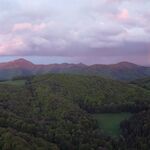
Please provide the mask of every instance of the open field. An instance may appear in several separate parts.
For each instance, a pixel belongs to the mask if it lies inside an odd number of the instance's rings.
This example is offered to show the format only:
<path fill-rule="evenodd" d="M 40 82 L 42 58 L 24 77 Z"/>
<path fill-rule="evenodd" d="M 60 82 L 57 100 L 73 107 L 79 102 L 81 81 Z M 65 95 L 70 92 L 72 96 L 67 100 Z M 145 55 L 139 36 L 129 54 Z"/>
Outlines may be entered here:
<path fill-rule="evenodd" d="M 107 134 L 114 136 L 116 136 L 120 134 L 120 122 L 122 122 L 124 120 L 129 118 L 132 114 L 130 113 L 104 113 L 100 114 L 95 114 L 94 116 L 95 120 L 96 118 L 99 124 L 99 128 L 100 126 L 104 131 Z"/>
<path fill-rule="evenodd" d="M 4 81 L 0 82 L 0 84 L 9 84 L 19 86 L 21 86 L 25 84 L 25 80 L 7 80 L 9 81 Z"/>

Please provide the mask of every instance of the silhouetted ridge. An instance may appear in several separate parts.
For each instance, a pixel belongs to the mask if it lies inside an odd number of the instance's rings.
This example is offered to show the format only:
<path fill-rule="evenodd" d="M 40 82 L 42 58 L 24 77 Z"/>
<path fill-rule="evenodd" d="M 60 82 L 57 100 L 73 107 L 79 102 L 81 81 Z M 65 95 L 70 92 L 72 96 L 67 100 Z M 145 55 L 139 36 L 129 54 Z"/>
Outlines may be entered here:
<path fill-rule="evenodd" d="M 127 62 L 119 62 L 119 63 L 111 65 L 108 66 L 117 67 L 115 68 L 119 67 L 118 68 L 124 67 L 122 68 L 134 68 L 141 67 L 133 63 Z"/>
<path fill-rule="evenodd" d="M 50 73 L 63 74 L 73 74 L 92 75 L 101 76 L 106 78 L 110 78 L 114 79 L 119 80 L 129 81 L 150 76 L 150 67 L 145 67 L 141 66 L 128 62 L 122 62 L 115 64 L 111 64 L 107 65 L 101 64 L 90 65 L 90 66 L 80 63 L 76 64 L 71 63 L 53 64 L 44 65 L 40 64 L 34 64 L 31 62 L 23 58 L 21 58 L 16 60 L 4 63 L 0 63 L 0 80 L 5 79 L 10 79 L 17 76 L 31 75 L 42 74 Z"/>

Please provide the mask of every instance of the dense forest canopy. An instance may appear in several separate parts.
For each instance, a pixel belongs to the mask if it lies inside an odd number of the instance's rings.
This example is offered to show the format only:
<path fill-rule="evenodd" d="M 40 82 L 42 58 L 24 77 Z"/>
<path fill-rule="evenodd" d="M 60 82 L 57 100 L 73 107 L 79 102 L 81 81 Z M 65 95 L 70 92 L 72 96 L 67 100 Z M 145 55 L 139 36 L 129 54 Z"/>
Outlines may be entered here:
<path fill-rule="evenodd" d="M 148 90 L 150 90 L 150 77 L 148 78 L 144 78 L 132 81 L 131 84 L 134 84 L 139 86 Z"/>
<path fill-rule="evenodd" d="M 5 150 L 11 149 L 12 150 L 80 150 L 128 150 L 132 149 L 141 150 L 148 150 L 149 135 L 142 135 L 139 133 L 147 133 L 147 130 L 150 129 L 148 125 L 150 121 L 148 116 L 149 115 L 150 91 L 132 84 L 129 84 L 122 82 L 95 76 L 56 74 L 46 74 L 48 75 L 36 76 L 10 81 L 0 82 L 0 149 Z M 103 112 L 128 112 L 137 113 L 132 118 L 121 123 L 122 134 L 116 139 L 104 134 L 97 121 L 93 116 L 93 114 Z M 138 124 L 134 136 L 131 133 L 134 124 Z M 129 143 L 128 137 L 134 137 L 133 143 Z M 144 121 L 145 125 L 141 131 L 141 124 L 142 126 Z M 144 119 L 138 120 L 139 116 Z M 140 142 L 142 138 L 142 142 Z"/>

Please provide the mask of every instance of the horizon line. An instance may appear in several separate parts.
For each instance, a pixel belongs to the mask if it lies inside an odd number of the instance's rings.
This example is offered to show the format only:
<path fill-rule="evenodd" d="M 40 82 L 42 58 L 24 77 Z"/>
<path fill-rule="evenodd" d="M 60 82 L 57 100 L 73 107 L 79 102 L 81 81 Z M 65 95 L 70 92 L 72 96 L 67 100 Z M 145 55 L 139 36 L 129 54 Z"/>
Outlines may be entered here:
<path fill-rule="evenodd" d="M 150 67 L 149 65 L 145 66 L 147 65 L 143 65 L 135 63 L 128 61 L 119 61 L 115 63 L 101 63 L 87 64 L 82 62 L 74 63 L 65 62 L 59 63 L 46 63 L 48 64 L 42 63 L 34 63 L 34 61 L 28 59 L 23 57 L 21 57 L 16 59 L 10 60 L 8 60 L 0 62 L 0 64 L 5 63 L 10 63 L 15 61 L 24 60 L 22 61 L 27 61 L 35 65 L 52 65 L 56 64 L 54 65 L 68 64 L 77 65 L 81 64 L 86 66 L 101 65 L 107 65 L 105 66 L 114 65 L 120 64 L 123 63 L 121 64 L 125 63 L 128 64 L 126 63 L 139 66 L 144 67 Z"/>

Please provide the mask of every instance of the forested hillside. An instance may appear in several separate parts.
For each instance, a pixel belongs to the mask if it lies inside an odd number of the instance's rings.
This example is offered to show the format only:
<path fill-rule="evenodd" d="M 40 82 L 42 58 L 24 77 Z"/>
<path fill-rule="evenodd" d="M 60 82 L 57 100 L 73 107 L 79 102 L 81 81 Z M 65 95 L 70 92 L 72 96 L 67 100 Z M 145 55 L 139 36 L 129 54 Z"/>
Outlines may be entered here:
<path fill-rule="evenodd" d="M 130 118 L 129 120 L 125 120 L 125 121 L 121 123 L 122 132 L 123 140 L 122 145 L 126 145 L 125 150 L 131 150 L 129 149 L 136 150 L 149 150 L 150 144 L 150 110 L 148 111 L 144 111 L 137 114 Z"/>
<path fill-rule="evenodd" d="M 148 90 L 150 90 L 150 77 L 146 78 L 144 78 L 133 81 L 130 83 L 138 85 L 140 87 L 144 88 Z"/>
<path fill-rule="evenodd" d="M 27 78 L 24 83 L 15 81 L 9 82 L 0 82 L 0 149 L 5 150 L 114 150 L 125 149 L 128 143 L 121 139 L 120 140 L 116 140 L 104 134 L 102 130 L 98 126 L 97 121 L 93 118 L 91 113 L 108 112 L 116 112 L 127 111 L 138 112 L 149 109 L 149 105 L 150 91 L 138 87 L 134 85 L 129 85 L 126 83 L 116 81 L 94 76 L 62 75 L 51 74 L 51 75 L 36 76 L 31 78 Z M 129 149 L 130 150 L 130 144 Z"/>
<path fill-rule="evenodd" d="M 132 111 L 131 107 L 136 109 L 136 106 L 143 106 L 142 104 L 146 103 L 149 99 L 150 95 L 150 91 L 148 91 L 134 85 L 130 85 L 123 82 L 121 82 L 104 78 L 93 76 L 68 75 L 61 75 L 53 74 L 51 75 L 45 75 L 36 77 L 31 81 L 31 85 L 38 97 L 40 97 L 44 99 L 46 99 L 50 96 L 54 96 L 61 97 L 71 100 L 76 103 L 82 108 L 89 112 L 109 112 L 128 111 Z"/>
<path fill-rule="evenodd" d="M 24 86 L 18 86 L 10 85 L 5 83 L 1 83 L 0 88 L 0 105 L 1 109 L 0 122 L 0 133 L 1 131 L 0 140 L 0 148 L 4 150 L 8 149 L 15 150 L 40 150 L 54 150 L 60 149 L 65 150 L 76 149 L 95 149 L 99 147 L 107 147 L 107 142 L 113 142 L 110 138 L 105 137 L 98 129 L 96 121 L 76 104 L 72 100 L 63 98 L 59 95 L 53 95 L 49 89 L 43 89 L 43 91 L 47 91 L 46 95 L 43 98 L 42 90 L 38 93 L 34 91 L 34 87 L 29 79 Z M 42 81 L 39 81 L 39 87 L 41 83 L 41 90 L 42 88 Z M 111 143 L 109 147 L 112 147 Z"/>

